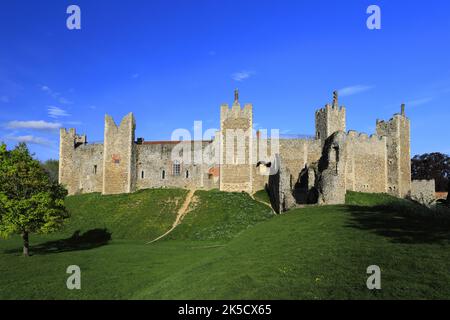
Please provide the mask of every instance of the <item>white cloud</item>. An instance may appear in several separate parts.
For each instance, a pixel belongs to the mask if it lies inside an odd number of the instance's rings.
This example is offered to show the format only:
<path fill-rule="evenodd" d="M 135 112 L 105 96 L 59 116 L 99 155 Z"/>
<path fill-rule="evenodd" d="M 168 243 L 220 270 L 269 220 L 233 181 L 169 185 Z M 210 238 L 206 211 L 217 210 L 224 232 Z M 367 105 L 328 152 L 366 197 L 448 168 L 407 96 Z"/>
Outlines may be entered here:
<path fill-rule="evenodd" d="M 61 97 L 57 100 L 62 104 L 72 104 L 73 102 L 66 99 L 67 98 Z"/>
<path fill-rule="evenodd" d="M 6 128 L 9 129 L 24 129 L 43 130 L 56 130 L 62 127 L 62 123 L 52 122 L 48 122 L 41 120 L 37 120 L 39 121 L 11 121 L 6 124 Z"/>
<path fill-rule="evenodd" d="M 364 92 L 370 90 L 374 88 L 374 86 L 364 85 L 353 85 L 355 86 L 351 86 L 343 88 L 339 90 L 338 91 L 340 96 L 344 97 L 345 96 L 349 96 Z"/>
<path fill-rule="evenodd" d="M 425 104 L 432 101 L 434 99 L 431 97 L 425 97 L 427 98 L 418 99 L 406 102 L 405 104 L 408 106 L 417 106 Z"/>
<path fill-rule="evenodd" d="M 45 92 L 54 99 L 58 101 L 59 103 L 64 104 L 72 104 L 73 102 L 69 100 L 64 97 L 62 97 L 60 93 L 54 91 L 49 87 L 45 85 L 43 86 L 41 86 L 41 90 Z"/>
<path fill-rule="evenodd" d="M 55 118 L 62 117 L 66 117 L 71 115 L 67 113 L 67 111 L 58 107 L 53 106 L 49 106 L 48 109 L 48 113 L 49 117 Z"/>
<path fill-rule="evenodd" d="M 244 71 L 239 71 L 241 72 L 237 72 L 233 74 L 232 75 L 232 79 L 236 81 L 241 82 L 249 78 L 250 78 L 253 73 L 254 72 Z"/>
<path fill-rule="evenodd" d="M 4 103 L 8 103 L 9 101 L 9 97 L 4 95 L 5 96 L 1 96 L 0 99 L 0 101 Z"/>
<path fill-rule="evenodd" d="M 44 145 L 46 146 L 51 145 L 51 141 L 48 140 L 40 137 L 38 137 L 31 135 L 27 135 L 23 136 L 7 136 L 6 139 L 11 141 L 15 141 L 20 143 L 23 142 L 29 144 Z"/>
<path fill-rule="evenodd" d="M 67 124 L 73 126 L 77 126 L 82 125 L 82 122 L 80 121 L 67 121 L 69 122 L 64 122 L 64 124 Z"/>
<path fill-rule="evenodd" d="M 135 79 L 139 78 L 140 74 L 138 73 L 136 73 L 132 75 L 132 78 Z"/>

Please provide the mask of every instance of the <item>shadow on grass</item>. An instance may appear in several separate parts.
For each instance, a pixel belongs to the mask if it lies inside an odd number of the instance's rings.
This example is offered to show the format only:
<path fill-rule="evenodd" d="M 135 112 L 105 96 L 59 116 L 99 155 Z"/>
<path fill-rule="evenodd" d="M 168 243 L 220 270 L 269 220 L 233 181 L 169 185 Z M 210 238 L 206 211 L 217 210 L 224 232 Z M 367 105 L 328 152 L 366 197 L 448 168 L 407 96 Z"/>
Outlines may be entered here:
<path fill-rule="evenodd" d="M 351 214 L 351 219 L 347 226 L 363 230 L 367 230 L 376 234 L 389 238 L 393 242 L 397 243 L 420 244 L 428 244 L 435 243 L 446 244 L 450 243 L 450 215 L 445 215 L 439 214 L 427 208 L 415 204 L 405 205 L 394 205 L 369 207 L 361 206 L 347 206 Z"/>
<path fill-rule="evenodd" d="M 40 255 L 74 251 L 87 250 L 95 248 L 106 245 L 111 239 L 112 233 L 108 232 L 107 229 L 93 229 L 81 234 L 80 231 L 76 231 L 70 238 L 59 240 L 46 242 L 35 246 L 30 246 L 30 251 L 31 255 Z M 18 249 L 5 251 L 5 253 L 17 253 Z"/>

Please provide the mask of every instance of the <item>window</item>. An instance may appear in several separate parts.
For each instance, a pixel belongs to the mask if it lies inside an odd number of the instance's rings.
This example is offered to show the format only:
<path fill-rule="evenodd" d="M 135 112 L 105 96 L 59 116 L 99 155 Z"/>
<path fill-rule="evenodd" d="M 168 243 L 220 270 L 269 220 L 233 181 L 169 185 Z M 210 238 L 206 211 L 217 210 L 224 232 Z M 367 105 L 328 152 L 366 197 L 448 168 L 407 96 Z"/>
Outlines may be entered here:
<path fill-rule="evenodd" d="M 185 178 L 188 179 L 189 177 L 189 172 L 187 169 L 185 173 Z"/>
<path fill-rule="evenodd" d="M 176 160 L 173 164 L 173 175 L 176 176 L 180 176 L 181 170 L 181 166 L 179 162 L 177 161 Z"/>
<path fill-rule="evenodd" d="M 93 170 L 93 174 L 96 175 L 97 173 L 97 165 L 94 165 Z"/>
<path fill-rule="evenodd" d="M 144 171 L 141 171 L 141 179 L 144 179 L 145 176 Z"/>
<path fill-rule="evenodd" d="M 162 171 L 161 177 L 164 181 L 166 174 L 165 170 L 162 170 Z"/>

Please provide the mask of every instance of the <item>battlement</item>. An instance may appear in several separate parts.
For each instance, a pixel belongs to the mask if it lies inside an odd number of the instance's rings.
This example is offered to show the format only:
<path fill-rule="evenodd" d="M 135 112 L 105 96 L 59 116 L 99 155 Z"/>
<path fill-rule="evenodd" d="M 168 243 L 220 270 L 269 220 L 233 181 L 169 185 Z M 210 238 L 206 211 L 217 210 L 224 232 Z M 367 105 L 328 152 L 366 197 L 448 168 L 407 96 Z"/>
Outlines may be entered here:
<path fill-rule="evenodd" d="M 246 104 L 242 109 L 239 104 L 235 104 L 230 108 L 228 104 L 223 104 L 221 107 L 221 117 L 222 121 L 228 118 L 252 118 L 252 111 L 253 107 L 252 104 Z"/>
<path fill-rule="evenodd" d="M 346 110 L 345 106 L 339 106 L 341 107 L 334 106 L 330 104 L 326 104 L 325 107 L 316 110 L 316 116 L 321 116 L 325 114 L 335 113 L 336 114 L 341 114 L 346 112 Z"/>
<path fill-rule="evenodd" d="M 66 129 L 61 127 L 60 132 L 60 139 L 62 144 L 65 144 L 66 147 L 71 146 L 72 148 L 76 148 L 81 145 L 87 144 L 87 137 L 85 134 L 81 135 L 78 135 L 75 128 Z"/>
<path fill-rule="evenodd" d="M 350 130 L 347 132 L 347 136 L 350 140 L 354 141 L 365 142 L 379 142 L 386 141 L 386 137 L 375 134 L 368 135 L 367 133 L 361 133 L 354 130 Z"/>

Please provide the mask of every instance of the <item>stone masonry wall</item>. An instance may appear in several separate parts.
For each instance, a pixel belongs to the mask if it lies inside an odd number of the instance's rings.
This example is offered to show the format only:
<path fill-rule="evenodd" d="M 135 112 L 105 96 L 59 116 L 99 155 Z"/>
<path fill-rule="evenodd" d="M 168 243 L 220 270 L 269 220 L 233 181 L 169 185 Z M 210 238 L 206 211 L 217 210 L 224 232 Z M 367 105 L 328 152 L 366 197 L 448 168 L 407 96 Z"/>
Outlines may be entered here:
<path fill-rule="evenodd" d="M 112 118 L 106 114 L 105 119 L 104 148 L 103 169 L 103 194 L 113 194 L 128 193 L 133 191 L 133 183 L 136 179 L 136 169 L 133 165 L 135 162 L 135 145 L 134 140 L 135 122 L 132 112 L 123 118 L 119 126 L 117 126 Z"/>
<path fill-rule="evenodd" d="M 367 134 L 360 134 L 354 131 L 348 131 L 346 142 L 347 146 L 346 165 L 346 189 L 351 191 L 375 193 L 382 193 L 387 192 L 387 161 L 386 138 L 373 135 L 369 137 Z"/>
<path fill-rule="evenodd" d="M 435 179 L 431 180 L 413 180 L 411 184 L 411 199 L 425 205 L 431 204 L 436 200 Z"/>

